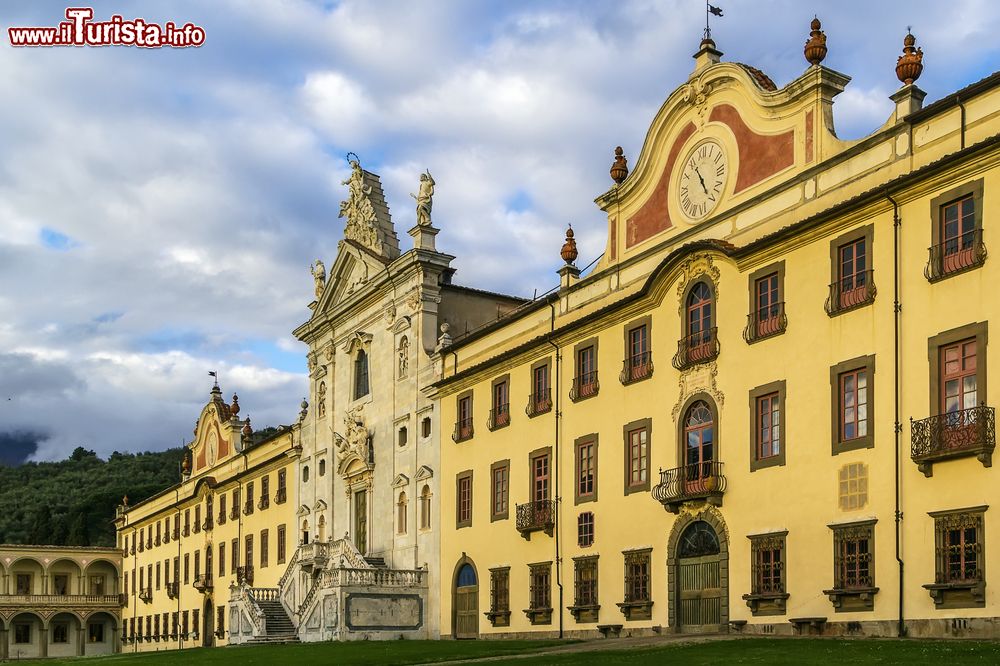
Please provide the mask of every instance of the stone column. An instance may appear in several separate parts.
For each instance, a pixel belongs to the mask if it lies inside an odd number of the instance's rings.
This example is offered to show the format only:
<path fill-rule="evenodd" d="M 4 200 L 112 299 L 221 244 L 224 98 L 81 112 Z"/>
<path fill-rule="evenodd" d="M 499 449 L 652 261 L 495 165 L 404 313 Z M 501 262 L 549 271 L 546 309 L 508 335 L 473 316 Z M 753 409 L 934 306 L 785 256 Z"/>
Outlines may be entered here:
<path fill-rule="evenodd" d="M 87 636 L 86 637 L 85 625 L 83 622 L 78 620 L 77 645 L 76 656 L 84 656 Z"/>
<path fill-rule="evenodd" d="M 9 658 L 9 651 L 8 636 L 9 632 L 7 628 L 0 629 L 0 661 L 4 660 Z"/>
<path fill-rule="evenodd" d="M 48 657 L 48 627 L 42 625 L 39 630 L 39 637 L 40 657 Z"/>

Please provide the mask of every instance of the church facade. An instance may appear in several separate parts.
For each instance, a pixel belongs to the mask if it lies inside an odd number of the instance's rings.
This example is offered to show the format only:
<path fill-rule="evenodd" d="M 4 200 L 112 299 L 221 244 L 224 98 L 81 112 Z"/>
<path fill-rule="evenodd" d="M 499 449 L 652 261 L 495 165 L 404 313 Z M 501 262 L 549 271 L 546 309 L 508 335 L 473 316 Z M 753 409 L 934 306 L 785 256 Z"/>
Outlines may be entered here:
<path fill-rule="evenodd" d="M 441 349 L 449 360 L 430 393 L 440 403 L 441 437 L 441 634 L 461 638 L 513 636 L 582 636 L 698 632 L 823 635 L 999 636 L 1000 584 L 986 561 L 1000 546 L 994 474 L 995 402 L 987 390 L 987 369 L 1000 361 L 988 339 L 1000 269 L 986 251 L 1000 179 L 1000 76 L 994 75 L 925 107 L 917 85 L 923 57 L 908 34 L 895 71 L 903 86 L 892 96 L 896 108 L 881 128 L 857 142 L 838 140 L 833 127 L 833 103 L 850 78 L 823 66 L 825 36 L 817 19 L 806 45 L 806 71 L 780 89 L 756 67 L 724 61 L 712 40 L 703 40 L 691 75 L 659 108 L 631 172 L 620 148 L 611 170 L 612 187 L 595 201 L 607 215 L 608 240 L 602 257 L 590 274 L 581 277 L 571 230 L 562 251 L 559 289 Z"/>

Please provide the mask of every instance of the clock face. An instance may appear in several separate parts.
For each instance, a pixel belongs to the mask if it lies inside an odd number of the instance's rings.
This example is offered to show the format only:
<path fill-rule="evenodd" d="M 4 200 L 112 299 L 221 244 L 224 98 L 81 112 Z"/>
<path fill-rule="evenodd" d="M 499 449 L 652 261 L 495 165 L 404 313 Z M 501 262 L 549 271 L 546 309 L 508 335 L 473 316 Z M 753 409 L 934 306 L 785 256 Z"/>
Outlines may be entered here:
<path fill-rule="evenodd" d="M 697 145 L 687 156 L 682 165 L 678 191 L 680 208 L 689 219 L 701 219 L 715 209 L 724 191 L 729 173 L 727 156 L 721 145 L 712 140 L 706 140 Z"/>

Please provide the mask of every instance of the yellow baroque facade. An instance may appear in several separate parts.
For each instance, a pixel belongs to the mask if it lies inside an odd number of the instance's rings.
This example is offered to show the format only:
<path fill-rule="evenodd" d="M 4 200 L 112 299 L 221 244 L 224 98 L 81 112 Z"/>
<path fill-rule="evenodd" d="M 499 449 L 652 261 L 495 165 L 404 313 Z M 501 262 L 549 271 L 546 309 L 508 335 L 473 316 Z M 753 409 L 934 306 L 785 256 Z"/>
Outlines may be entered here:
<path fill-rule="evenodd" d="M 462 638 L 526 635 L 634 635 L 646 633 L 734 631 L 765 634 L 997 636 L 999 574 L 985 562 L 1000 550 L 996 473 L 990 467 L 995 441 L 994 399 L 987 392 L 987 368 L 1000 360 L 988 341 L 1000 268 L 985 252 L 1000 206 L 1000 75 L 994 75 L 923 108 L 924 93 L 913 84 L 921 63 L 910 36 L 896 72 L 904 85 L 892 97 L 896 108 L 882 127 L 860 141 L 839 141 L 833 129 L 833 104 L 850 78 L 821 65 L 818 20 L 806 54 L 812 65 L 781 89 L 759 69 L 723 60 L 713 41 L 703 41 L 689 79 L 669 96 L 655 116 L 631 174 L 621 150 L 612 168 L 613 187 L 595 200 L 609 218 L 604 256 L 581 278 L 573 236 L 568 233 L 559 288 L 489 325 L 456 338 L 441 351 L 443 374 L 431 390 L 454 434 L 441 442 L 441 634 Z"/>
<path fill-rule="evenodd" d="M 240 418 L 238 398 L 227 404 L 216 384 L 196 423 L 194 440 L 188 444 L 179 483 L 134 506 L 123 505 L 115 518 L 122 565 L 121 589 L 125 598 L 122 628 L 123 651 L 141 652 L 228 644 L 231 634 L 252 636 L 264 617 L 247 604 L 246 589 L 275 589 L 301 539 L 296 527 L 298 426 L 282 427 L 265 437 L 253 436 L 249 418 Z M 270 622 L 273 609 L 282 625 L 279 637 L 291 640 L 295 631 L 284 612 L 265 605 L 274 599 L 262 599 Z"/>
<path fill-rule="evenodd" d="M 122 559 L 120 550 L 113 548 L 54 546 L 32 546 L 0 544 L 0 661 L 40 657 L 94 656 L 117 652 L 120 646 L 119 638 L 122 598 L 119 587 Z"/>

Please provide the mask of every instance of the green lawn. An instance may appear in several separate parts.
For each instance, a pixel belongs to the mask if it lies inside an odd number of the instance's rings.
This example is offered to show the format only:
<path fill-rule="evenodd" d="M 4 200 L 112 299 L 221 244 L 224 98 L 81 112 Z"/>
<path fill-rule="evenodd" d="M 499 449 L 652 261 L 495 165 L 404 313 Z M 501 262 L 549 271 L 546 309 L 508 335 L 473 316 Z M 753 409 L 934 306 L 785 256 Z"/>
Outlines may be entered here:
<path fill-rule="evenodd" d="M 497 664 L 593 665 L 597 659 L 601 666 L 656 664 L 682 664 L 686 666 L 729 664 L 804 665 L 843 662 L 853 664 L 905 664 L 909 666 L 955 666 L 967 664 L 1000 664 L 1000 642 L 851 639 L 799 639 L 739 638 L 695 643 L 666 643 L 653 647 L 637 645 L 627 648 L 628 642 L 595 641 L 573 646 L 572 642 L 542 641 L 406 641 L 323 643 L 161 652 L 136 655 L 125 654 L 84 660 L 84 664 L 115 666 L 208 666 L 235 664 L 242 666 L 324 665 L 397 666 L 476 658 L 519 655 L 525 656 L 489 661 L 490 666 Z M 23 662 L 38 665 L 80 665 L 80 659 Z M 556 646 L 578 650 L 570 653 L 551 653 L 544 649 Z"/>

